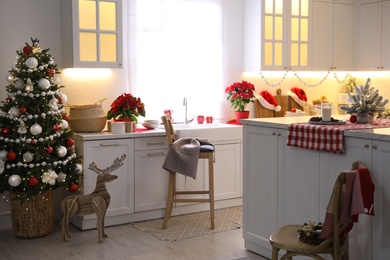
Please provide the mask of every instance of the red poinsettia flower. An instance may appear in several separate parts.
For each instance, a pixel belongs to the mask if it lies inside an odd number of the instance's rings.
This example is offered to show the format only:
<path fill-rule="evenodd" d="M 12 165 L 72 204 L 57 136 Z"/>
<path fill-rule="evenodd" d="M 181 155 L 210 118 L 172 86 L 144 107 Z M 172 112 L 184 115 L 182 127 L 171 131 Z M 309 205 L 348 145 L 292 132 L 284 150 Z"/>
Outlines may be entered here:
<path fill-rule="evenodd" d="M 138 98 L 128 93 L 123 93 L 125 94 L 120 95 L 117 99 L 112 102 L 111 107 L 107 114 L 107 119 L 129 119 L 137 123 L 138 122 L 137 117 L 140 116 L 145 116 L 145 111 L 144 104 L 138 96 Z"/>
<path fill-rule="evenodd" d="M 246 81 L 241 81 L 243 82 L 236 82 L 234 83 L 230 86 L 225 89 L 225 93 L 227 93 L 227 100 L 231 101 L 231 106 L 237 111 L 245 111 L 246 106 L 251 102 L 255 102 L 253 101 L 254 95 L 254 91 L 255 89 L 253 84 Z"/>

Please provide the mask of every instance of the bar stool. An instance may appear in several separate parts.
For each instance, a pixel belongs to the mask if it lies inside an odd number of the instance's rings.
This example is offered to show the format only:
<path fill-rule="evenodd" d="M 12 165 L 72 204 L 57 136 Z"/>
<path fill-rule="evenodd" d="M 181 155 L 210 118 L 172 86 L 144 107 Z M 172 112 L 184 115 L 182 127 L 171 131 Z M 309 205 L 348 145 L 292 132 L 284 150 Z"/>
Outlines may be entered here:
<path fill-rule="evenodd" d="M 163 222 L 162 229 L 166 229 L 168 225 L 168 222 L 171 216 L 173 205 L 173 203 L 178 202 L 183 203 L 206 202 L 210 203 L 210 213 L 211 229 L 214 229 L 214 147 L 210 145 L 201 145 L 200 150 L 199 159 L 208 159 L 209 186 L 209 190 L 189 191 L 176 191 L 176 172 L 169 172 L 169 178 L 167 199 L 166 206 L 165 214 Z M 161 117 L 166 132 L 168 144 L 169 148 L 176 140 L 174 128 L 170 119 L 169 115 Z M 196 194 L 209 194 L 208 198 L 203 199 L 199 198 L 187 198 L 189 199 L 181 198 L 176 198 L 176 195 L 193 195 Z"/>

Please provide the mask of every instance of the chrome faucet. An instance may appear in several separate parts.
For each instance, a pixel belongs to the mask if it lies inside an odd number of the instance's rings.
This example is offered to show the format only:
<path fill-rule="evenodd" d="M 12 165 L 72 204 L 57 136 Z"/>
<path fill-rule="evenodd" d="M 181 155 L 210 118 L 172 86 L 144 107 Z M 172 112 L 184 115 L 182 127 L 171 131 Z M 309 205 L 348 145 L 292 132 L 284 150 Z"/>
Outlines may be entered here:
<path fill-rule="evenodd" d="M 192 122 L 194 118 L 193 118 L 189 120 L 188 121 L 187 108 L 188 104 L 187 99 L 187 97 L 184 97 L 183 101 L 183 105 L 185 108 L 185 117 L 184 121 L 186 121 L 183 123 L 188 124 Z"/>

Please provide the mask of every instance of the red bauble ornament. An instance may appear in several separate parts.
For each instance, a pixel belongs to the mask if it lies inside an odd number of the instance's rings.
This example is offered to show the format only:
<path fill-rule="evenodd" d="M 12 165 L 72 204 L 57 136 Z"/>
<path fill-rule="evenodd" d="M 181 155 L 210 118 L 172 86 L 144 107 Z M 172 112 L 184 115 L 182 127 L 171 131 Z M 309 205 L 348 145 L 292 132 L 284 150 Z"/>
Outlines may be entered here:
<path fill-rule="evenodd" d="M 49 75 L 53 75 L 55 73 L 55 69 L 51 68 L 48 68 L 47 71 L 48 76 Z"/>
<path fill-rule="evenodd" d="M 350 121 L 351 123 L 355 123 L 356 121 L 356 115 L 351 115 L 350 117 Z"/>
<path fill-rule="evenodd" d="M 36 177 L 32 177 L 28 179 L 28 185 L 31 187 L 33 187 L 37 185 L 38 183 L 38 179 Z"/>
<path fill-rule="evenodd" d="M 71 184 L 69 187 L 69 191 L 71 192 L 75 192 L 78 191 L 78 186 L 75 184 Z"/>
<path fill-rule="evenodd" d="M 10 129 L 6 127 L 2 128 L 1 129 L 1 133 L 5 135 L 9 134 L 10 133 Z"/>
<path fill-rule="evenodd" d="M 15 152 L 14 151 L 10 151 L 9 153 L 8 151 L 7 158 L 7 159 L 11 161 L 15 160 L 17 156 Z"/>
<path fill-rule="evenodd" d="M 66 142 L 66 146 L 69 147 L 73 146 L 74 144 L 74 140 L 73 139 L 69 137 L 70 138 L 67 138 Z"/>
<path fill-rule="evenodd" d="M 27 111 L 25 107 L 21 107 L 20 109 L 20 113 L 23 114 L 25 114 Z"/>
<path fill-rule="evenodd" d="M 59 131 L 61 128 L 61 126 L 57 124 L 55 126 L 54 124 L 54 129 L 55 131 Z"/>
<path fill-rule="evenodd" d="M 13 99 L 9 97 L 8 96 L 5 100 L 6 103 L 10 103 L 12 100 Z"/>
<path fill-rule="evenodd" d="M 30 55 L 32 53 L 32 49 L 31 46 L 26 46 L 23 48 L 23 52 L 28 55 Z"/>
<path fill-rule="evenodd" d="M 48 153 L 52 153 L 53 152 L 53 148 L 51 147 L 47 147 L 46 150 Z"/>
<path fill-rule="evenodd" d="M 68 114 L 64 114 L 63 119 L 67 121 L 68 121 L 69 115 Z"/>

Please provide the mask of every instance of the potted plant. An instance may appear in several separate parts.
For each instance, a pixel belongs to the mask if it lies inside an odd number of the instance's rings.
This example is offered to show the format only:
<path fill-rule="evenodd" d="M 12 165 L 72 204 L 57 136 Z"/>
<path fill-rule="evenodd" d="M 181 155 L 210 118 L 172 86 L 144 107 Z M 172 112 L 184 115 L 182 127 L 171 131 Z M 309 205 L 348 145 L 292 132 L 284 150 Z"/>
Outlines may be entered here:
<path fill-rule="evenodd" d="M 138 98 L 129 93 L 124 93 L 121 95 L 112 102 L 110 110 L 107 113 L 107 120 L 113 119 L 115 123 L 121 121 L 126 121 L 126 132 L 131 132 L 135 131 L 135 126 L 138 122 L 137 116 L 145 116 L 145 109 L 144 104 L 138 96 Z M 109 131 L 110 129 L 110 123 L 109 125 Z"/>
<path fill-rule="evenodd" d="M 225 93 L 227 94 L 227 100 L 231 101 L 231 105 L 235 110 L 235 115 L 237 123 L 238 123 L 240 119 L 247 118 L 249 117 L 249 113 L 250 111 L 245 110 L 247 105 L 252 102 L 253 104 L 254 92 L 255 89 L 253 84 L 246 81 L 241 81 L 243 82 L 236 82 L 234 83 L 230 86 L 225 89 Z"/>

